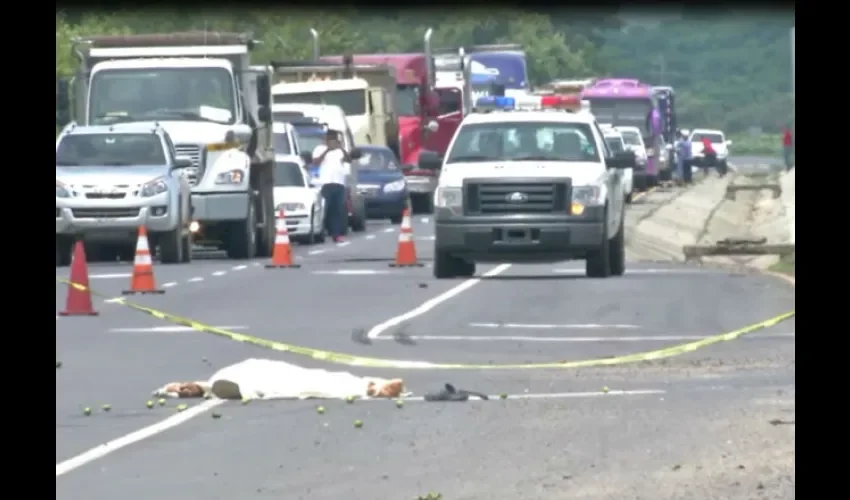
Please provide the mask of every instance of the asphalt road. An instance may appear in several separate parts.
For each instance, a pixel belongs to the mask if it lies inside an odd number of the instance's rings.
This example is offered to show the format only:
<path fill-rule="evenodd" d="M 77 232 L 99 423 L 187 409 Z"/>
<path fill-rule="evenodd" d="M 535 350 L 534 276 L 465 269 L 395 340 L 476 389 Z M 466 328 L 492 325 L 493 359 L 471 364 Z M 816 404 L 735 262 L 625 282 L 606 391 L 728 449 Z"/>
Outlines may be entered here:
<path fill-rule="evenodd" d="M 315 401 L 226 403 L 216 408 L 223 418 L 210 419 L 212 402 L 191 401 L 185 422 L 174 423 L 176 402 L 149 410 L 144 405 L 151 391 L 168 381 L 205 379 L 220 367 L 252 357 L 277 358 L 311 367 L 319 363 L 177 328 L 98 298 L 99 317 L 57 319 L 57 354 L 64 364 L 57 372 L 56 459 L 70 470 L 57 478 L 57 498 L 94 500 L 304 498 L 410 499 L 433 490 L 447 499 L 626 499 L 793 498 L 794 425 L 770 425 L 769 419 L 794 420 L 794 321 L 789 321 L 741 340 L 717 345 L 676 358 L 615 367 L 572 370 L 405 371 L 350 369 L 353 373 L 403 377 L 416 396 L 439 389 L 444 382 L 493 395 L 507 393 L 509 399 L 441 404 L 410 400 L 400 409 L 388 401 L 323 402 L 327 413 L 317 416 Z M 268 339 L 374 357 L 493 364 L 589 359 L 656 349 L 741 327 L 794 309 L 794 288 L 774 278 L 661 263 L 633 263 L 623 279 L 584 279 L 581 264 L 479 266 L 477 279 L 437 281 L 431 277 L 431 222 L 417 215 L 414 230 L 424 269 L 389 269 L 397 238 L 395 228 L 379 221 L 346 244 L 295 248 L 302 269 L 266 270 L 260 261 L 197 260 L 187 266 L 156 266 L 156 278 L 167 294 L 137 298 L 137 302 L 218 326 L 225 326 Z M 118 296 L 128 282 L 129 264 L 92 264 L 92 286 L 109 297 Z M 676 193 L 651 193 L 630 211 L 630 221 Z M 130 438 L 139 442 L 111 452 L 127 434 L 162 423 Z M 65 288 L 57 284 L 57 311 L 64 304 Z M 79 456 L 94 447 L 96 456 Z"/>

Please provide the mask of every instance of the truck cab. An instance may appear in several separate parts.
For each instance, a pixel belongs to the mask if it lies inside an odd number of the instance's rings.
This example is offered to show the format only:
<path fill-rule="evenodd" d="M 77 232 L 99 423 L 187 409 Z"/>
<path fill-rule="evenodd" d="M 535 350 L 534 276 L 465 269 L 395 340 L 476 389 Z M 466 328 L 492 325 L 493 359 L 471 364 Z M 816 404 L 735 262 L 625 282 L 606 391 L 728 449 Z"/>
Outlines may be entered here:
<path fill-rule="evenodd" d="M 271 121 L 270 67 L 250 65 L 250 53 L 256 43 L 247 34 L 190 32 L 173 34 L 94 36 L 75 40 L 74 51 L 80 63 L 72 84 L 59 85 L 58 114 L 67 120 L 73 115 L 83 125 L 108 125 L 122 123 L 142 123 L 159 124 L 168 132 L 179 155 L 190 159 L 192 166 L 185 171 L 192 188 L 194 240 L 214 245 L 226 251 L 229 257 L 240 259 L 271 255 L 275 237 L 273 195 L 274 156 Z"/>

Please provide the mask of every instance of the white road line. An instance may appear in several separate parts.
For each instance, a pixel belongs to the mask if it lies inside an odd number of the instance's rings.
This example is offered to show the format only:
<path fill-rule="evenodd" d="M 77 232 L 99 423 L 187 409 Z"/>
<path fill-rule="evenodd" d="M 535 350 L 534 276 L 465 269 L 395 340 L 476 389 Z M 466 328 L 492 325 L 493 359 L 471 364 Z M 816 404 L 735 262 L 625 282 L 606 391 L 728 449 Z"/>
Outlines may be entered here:
<path fill-rule="evenodd" d="M 525 329 L 636 329 L 641 327 L 636 325 L 626 324 L 547 324 L 529 324 L 507 323 L 487 323 L 480 322 L 476 323 L 469 323 L 469 327 L 490 328 L 502 328 Z"/>
<path fill-rule="evenodd" d="M 508 394 L 506 399 L 518 399 L 522 400 L 541 399 L 556 399 L 577 398 L 596 397 L 619 396 L 633 396 L 666 394 L 666 390 L 650 389 L 641 389 L 637 390 L 617 390 L 599 391 L 551 393 L 534 393 Z M 413 396 L 411 397 L 401 398 L 407 401 L 424 401 L 424 397 Z M 500 400 L 502 395 L 489 395 L 490 400 Z M 478 400 L 478 397 L 471 396 L 469 400 Z M 382 399 L 371 399 L 370 401 L 382 401 Z"/>
<path fill-rule="evenodd" d="M 187 281 L 191 283 L 200 282 L 204 280 L 204 278 L 200 277 L 192 277 Z"/>
<path fill-rule="evenodd" d="M 326 252 L 326 250 L 322 249 L 318 249 L 320 250 L 312 250 L 308 252 L 308 255 L 318 255 Z"/>
<path fill-rule="evenodd" d="M 226 271 L 217 271 L 212 273 L 213 276 L 222 276 L 226 274 Z"/>
<path fill-rule="evenodd" d="M 167 282 L 169 283 L 165 283 L 161 286 L 164 288 L 168 288 L 173 287 L 178 285 L 178 283 L 176 282 Z"/>
<path fill-rule="evenodd" d="M 387 270 L 352 269 L 342 269 L 338 270 L 320 270 L 312 271 L 312 274 L 323 275 L 369 275 L 388 274 L 391 272 Z"/>
<path fill-rule="evenodd" d="M 236 271 L 243 270 L 247 268 L 247 265 L 238 265 L 231 268 L 233 269 L 231 270 Z"/>
<path fill-rule="evenodd" d="M 349 245 L 352 243 L 349 241 L 346 241 L 338 243 L 335 245 L 339 247 L 344 247 Z"/>
<path fill-rule="evenodd" d="M 406 321 L 426 313 L 440 304 L 453 298 L 481 282 L 481 278 L 471 278 L 448 290 L 437 296 L 430 299 L 419 306 L 407 312 L 395 317 L 389 319 L 375 326 L 368 332 L 367 337 L 371 339 L 378 338 L 381 333 Z M 501 274 L 510 268 L 512 264 L 505 263 L 499 265 L 483 274 L 482 277 L 491 277 Z"/>
<path fill-rule="evenodd" d="M 103 443 L 79 455 L 75 456 L 56 465 L 56 477 L 60 476 L 118 450 L 173 428 L 225 402 L 225 400 L 209 400 L 169 417 L 164 420 L 126 435 L 114 440 Z"/>
<path fill-rule="evenodd" d="M 376 237 L 376 235 L 372 234 L 370 234 L 366 236 L 365 239 L 370 240 L 375 239 Z"/>
<path fill-rule="evenodd" d="M 426 236 L 416 237 L 416 240 L 423 241 L 431 241 L 435 240 L 435 236 L 433 235 L 429 235 L 431 236 Z"/>
<path fill-rule="evenodd" d="M 109 330 L 109 332 L 118 333 L 169 333 L 190 332 L 195 330 L 191 327 L 174 325 L 172 326 L 144 327 L 122 328 L 113 328 Z M 214 328 L 230 330 L 245 330 L 250 327 L 238 325 L 236 326 L 215 326 Z"/>
<path fill-rule="evenodd" d="M 723 271 L 708 269 L 631 269 L 626 271 L 626 275 L 660 274 L 686 274 L 690 275 L 701 274 L 724 274 Z M 572 268 L 560 268 L 552 270 L 554 273 L 563 274 L 572 274 L 585 275 L 585 269 Z"/>
<path fill-rule="evenodd" d="M 115 298 L 106 299 L 105 298 L 104 303 L 120 303 L 124 301 L 126 299 L 123 297 L 113 297 Z"/>
<path fill-rule="evenodd" d="M 701 340 L 712 335 L 671 335 L 649 336 L 621 336 L 611 337 L 607 336 L 589 337 L 545 337 L 523 336 L 409 336 L 404 338 L 416 341 L 482 341 L 543 342 L 584 343 L 613 342 L 681 342 Z M 795 333 L 780 333 L 778 334 L 754 334 L 743 338 L 749 339 L 768 339 L 795 338 Z M 377 340 L 395 340 L 388 337 L 381 337 Z"/>
<path fill-rule="evenodd" d="M 420 219 L 421 224 L 422 223 L 427 223 L 429 222 L 429 218 L 428 217 L 424 217 Z"/>
<path fill-rule="evenodd" d="M 93 274 L 89 275 L 89 279 L 109 279 L 124 278 L 131 277 L 132 273 L 115 273 L 111 274 Z"/>
<path fill-rule="evenodd" d="M 391 233 L 395 231 L 395 228 L 389 227 L 390 228 L 385 228 L 383 232 L 386 233 Z"/>

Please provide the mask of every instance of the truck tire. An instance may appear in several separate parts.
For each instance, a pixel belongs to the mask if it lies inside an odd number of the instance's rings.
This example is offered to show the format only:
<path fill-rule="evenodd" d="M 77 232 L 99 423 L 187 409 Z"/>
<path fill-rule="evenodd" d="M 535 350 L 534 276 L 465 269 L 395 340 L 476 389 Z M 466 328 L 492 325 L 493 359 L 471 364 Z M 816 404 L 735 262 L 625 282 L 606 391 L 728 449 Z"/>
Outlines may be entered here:
<path fill-rule="evenodd" d="M 242 221 L 237 221 L 230 224 L 230 230 L 225 238 L 225 251 L 230 259 L 248 259 L 253 258 L 256 252 L 256 216 L 254 203 L 249 203 L 247 218 Z"/>
<path fill-rule="evenodd" d="M 64 236 L 57 235 L 56 240 L 56 267 L 63 267 L 68 266 L 71 264 L 73 249 L 72 239 Z"/>
<path fill-rule="evenodd" d="M 609 248 L 610 270 L 612 276 L 621 276 L 625 273 L 626 267 L 625 234 L 624 219 L 625 221 L 625 214 L 623 214 L 618 229 L 618 233 L 614 238 L 610 240 Z"/>
<path fill-rule="evenodd" d="M 261 191 L 260 199 L 257 201 L 258 208 L 264 216 L 265 224 L 261 227 L 256 229 L 256 257 L 271 257 L 273 252 L 276 233 L 276 218 L 272 190 L 269 189 Z"/>
<path fill-rule="evenodd" d="M 456 259 L 456 263 L 457 275 L 459 277 L 469 278 L 474 276 L 476 271 L 476 266 L 475 262 L 468 261 L 459 259 Z"/>
<path fill-rule="evenodd" d="M 447 252 L 435 248 L 434 254 L 433 271 L 433 276 L 438 279 L 450 279 L 458 276 L 458 262 L 452 255 Z"/>
<path fill-rule="evenodd" d="M 363 214 L 356 214 L 356 213 L 351 216 L 350 225 L 351 229 L 355 232 L 362 232 L 366 230 L 366 225 L 367 225 L 365 217 Z"/>
<path fill-rule="evenodd" d="M 428 194 L 420 194 L 415 196 L 411 196 L 411 210 L 412 214 L 431 214 L 434 209 L 434 196 L 432 192 Z"/>
<path fill-rule="evenodd" d="M 611 274 L 611 269 L 610 246 L 611 242 L 608 237 L 607 224 L 605 223 L 602 238 L 599 248 L 593 250 L 588 253 L 586 257 L 586 276 L 592 278 L 608 278 Z M 603 220 L 607 220 L 607 212 Z"/>
<path fill-rule="evenodd" d="M 183 249 L 184 251 L 182 232 L 182 225 L 178 225 L 174 230 L 161 234 L 158 239 L 159 255 L 161 264 L 173 264 L 183 262 Z"/>

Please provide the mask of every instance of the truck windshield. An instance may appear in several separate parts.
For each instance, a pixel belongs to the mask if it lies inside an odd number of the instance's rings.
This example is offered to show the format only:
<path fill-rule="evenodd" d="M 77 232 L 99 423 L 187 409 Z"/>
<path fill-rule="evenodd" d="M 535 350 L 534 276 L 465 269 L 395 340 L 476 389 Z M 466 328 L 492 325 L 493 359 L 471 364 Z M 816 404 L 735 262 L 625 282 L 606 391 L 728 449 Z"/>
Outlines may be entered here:
<path fill-rule="evenodd" d="M 233 123 L 236 116 L 234 104 L 234 88 L 232 74 L 225 68 L 141 68 L 137 69 L 110 69 L 97 72 L 92 77 L 89 102 L 91 123 L 99 124 L 131 120 L 191 120 Z"/>
<path fill-rule="evenodd" d="M 159 136 L 151 133 L 137 134 L 128 134 L 106 134 L 68 135 L 61 140 L 56 151 L 56 165 L 62 167 L 85 166 L 102 166 L 167 165 L 163 144 Z"/>
<path fill-rule="evenodd" d="M 445 163 L 505 161 L 554 161 L 577 162 L 600 162 L 599 154 L 594 144 L 590 125 L 579 123 L 513 122 L 465 125 L 461 127 Z"/>
<path fill-rule="evenodd" d="M 306 185 L 300 166 L 294 162 L 282 161 L 276 161 L 274 176 L 275 186 L 284 186 L 305 187 Z"/>
<path fill-rule="evenodd" d="M 414 85 L 402 85 L 397 85 L 395 100 L 395 112 L 397 116 L 418 116 L 418 102 L 419 96 L 418 87 Z"/>
<path fill-rule="evenodd" d="M 637 127 L 645 137 L 649 136 L 650 132 L 647 128 L 647 118 L 650 111 L 653 107 L 652 99 L 648 98 L 590 98 L 591 112 L 596 116 L 598 123 L 607 123 L 615 126 L 622 126 Z"/>
<path fill-rule="evenodd" d="M 633 146 L 642 146 L 641 136 L 636 132 L 630 130 L 626 131 L 621 131 L 621 134 L 626 145 Z"/>
<path fill-rule="evenodd" d="M 279 94 L 274 96 L 274 103 L 305 103 L 314 104 L 335 105 L 340 107 L 346 115 L 353 116 L 362 115 L 366 115 L 366 93 L 364 89 L 354 90 L 330 91 L 295 93 Z"/>
<path fill-rule="evenodd" d="M 295 127 L 298 132 L 299 149 L 303 152 L 312 152 L 317 146 L 325 144 L 326 130 L 322 127 L 308 125 L 304 126 L 295 125 Z"/>

